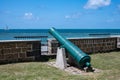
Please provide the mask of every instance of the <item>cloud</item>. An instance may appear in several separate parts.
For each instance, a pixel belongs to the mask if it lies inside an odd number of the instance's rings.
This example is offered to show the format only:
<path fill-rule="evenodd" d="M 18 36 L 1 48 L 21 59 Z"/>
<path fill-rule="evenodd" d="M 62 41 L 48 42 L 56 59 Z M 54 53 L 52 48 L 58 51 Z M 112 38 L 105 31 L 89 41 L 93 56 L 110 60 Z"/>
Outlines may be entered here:
<path fill-rule="evenodd" d="M 41 19 L 37 16 L 33 15 L 34 14 L 30 12 L 26 12 L 25 14 L 24 12 L 24 17 L 23 18 L 27 20 L 32 20 L 37 21 Z"/>
<path fill-rule="evenodd" d="M 70 15 L 66 15 L 65 18 L 67 19 L 72 17 Z"/>
<path fill-rule="evenodd" d="M 86 9 L 97 9 L 101 7 L 108 6 L 111 4 L 111 0 L 88 0 L 87 4 L 83 7 Z"/>
<path fill-rule="evenodd" d="M 81 18 L 79 17 L 83 14 L 79 13 L 75 13 L 75 14 L 66 15 L 65 18 L 68 19 L 75 18 L 73 19 L 77 18 Z"/>
<path fill-rule="evenodd" d="M 26 13 L 24 13 L 24 19 L 26 19 L 30 20 L 34 18 L 33 14 L 30 12 Z"/>

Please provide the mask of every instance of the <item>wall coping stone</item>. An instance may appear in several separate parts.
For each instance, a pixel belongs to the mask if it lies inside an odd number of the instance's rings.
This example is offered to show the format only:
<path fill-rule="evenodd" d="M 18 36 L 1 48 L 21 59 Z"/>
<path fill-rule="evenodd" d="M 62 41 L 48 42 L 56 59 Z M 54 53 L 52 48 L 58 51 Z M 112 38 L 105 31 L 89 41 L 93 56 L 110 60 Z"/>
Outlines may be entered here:
<path fill-rule="evenodd" d="M 0 43 L 7 42 L 23 42 L 36 41 L 42 41 L 40 40 L 0 40 Z"/>
<path fill-rule="evenodd" d="M 108 37 L 79 37 L 67 38 L 65 39 L 98 39 L 111 38 L 115 38 L 120 37 L 120 36 L 110 36 Z M 50 38 L 48 39 L 49 41 L 56 40 L 55 38 Z"/>

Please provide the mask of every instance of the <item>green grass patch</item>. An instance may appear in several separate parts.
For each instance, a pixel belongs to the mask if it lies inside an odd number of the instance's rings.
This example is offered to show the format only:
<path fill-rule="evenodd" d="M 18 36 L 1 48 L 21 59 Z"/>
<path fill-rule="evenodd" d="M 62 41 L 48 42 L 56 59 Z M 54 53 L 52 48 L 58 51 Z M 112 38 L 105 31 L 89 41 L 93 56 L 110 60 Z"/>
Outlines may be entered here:
<path fill-rule="evenodd" d="M 92 66 L 98 69 L 101 69 L 102 71 L 103 72 L 98 74 L 100 75 L 97 77 L 96 76 L 96 80 L 120 80 L 120 52 L 112 52 L 108 53 L 102 53 L 90 55 L 92 59 L 91 64 L 92 62 Z"/>
<path fill-rule="evenodd" d="M 0 80 L 120 80 L 120 52 L 113 52 L 109 53 L 95 54 L 90 55 L 92 59 L 91 64 L 92 62 L 92 66 L 96 68 L 101 70 L 101 72 L 97 73 L 91 73 L 87 75 L 73 75 L 58 69 L 54 67 L 49 66 L 43 62 L 36 62 L 20 63 L 8 64 L 4 65 L 0 65 Z M 52 61 L 52 59 L 49 60 Z"/>

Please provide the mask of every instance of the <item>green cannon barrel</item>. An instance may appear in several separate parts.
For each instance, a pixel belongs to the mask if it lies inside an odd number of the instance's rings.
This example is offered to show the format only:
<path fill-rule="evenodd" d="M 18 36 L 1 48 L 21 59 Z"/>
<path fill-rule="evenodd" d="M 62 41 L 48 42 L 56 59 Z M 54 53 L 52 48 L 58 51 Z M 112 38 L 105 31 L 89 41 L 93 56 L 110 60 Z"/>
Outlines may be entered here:
<path fill-rule="evenodd" d="M 67 50 L 72 57 L 78 64 L 79 66 L 83 68 L 86 67 L 90 67 L 91 66 L 90 62 L 91 60 L 90 56 L 85 53 L 81 50 L 75 45 L 64 37 L 60 35 L 60 34 L 55 28 L 51 28 L 49 31 L 49 32 L 52 36 L 56 38 L 56 39 L 61 45 L 63 47 Z"/>

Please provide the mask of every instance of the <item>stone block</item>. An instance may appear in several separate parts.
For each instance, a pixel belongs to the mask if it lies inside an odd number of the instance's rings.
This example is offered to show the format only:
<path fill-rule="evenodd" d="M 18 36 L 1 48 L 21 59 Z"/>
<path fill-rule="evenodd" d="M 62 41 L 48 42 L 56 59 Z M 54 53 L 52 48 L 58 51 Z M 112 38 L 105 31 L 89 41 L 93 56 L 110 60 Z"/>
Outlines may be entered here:
<path fill-rule="evenodd" d="M 18 53 L 18 58 L 26 58 L 26 53 Z"/>
<path fill-rule="evenodd" d="M 11 53 L 11 49 L 7 48 L 4 48 L 3 50 L 3 54 L 7 54 Z"/>
<path fill-rule="evenodd" d="M 15 48 L 16 46 L 16 44 L 14 43 L 4 43 L 3 46 L 3 48 Z"/>
<path fill-rule="evenodd" d="M 28 51 L 28 48 L 21 48 L 21 52 L 24 53 Z"/>
<path fill-rule="evenodd" d="M 8 62 L 6 63 L 17 62 L 18 60 L 18 54 L 17 53 L 15 54 L 8 54 L 4 56 L 6 61 Z"/>
<path fill-rule="evenodd" d="M 2 54 L 0 54 L 0 60 L 4 60 L 4 55 Z"/>
<path fill-rule="evenodd" d="M 2 43 L 1 45 L 0 43 L 0 49 L 4 48 L 3 47 Z"/>
<path fill-rule="evenodd" d="M 30 42 L 28 45 L 27 43 L 27 48 L 32 48 L 32 44 Z"/>
<path fill-rule="evenodd" d="M 34 43 L 32 47 L 32 49 L 40 49 L 41 46 L 40 43 Z"/>
<path fill-rule="evenodd" d="M 28 52 L 26 53 L 27 57 L 34 56 L 34 53 L 32 52 Z"/>
<path fill-rule="evenodd" d="M 27 51 L 26 53 L 27 57 L 34 56 L 40 56 L 41 54 L 41 50 L 35 50 L 35 49 L 32 51 Z"/>
<path fill-rule="evenodd" d="M 0 55 L 3 54 L 3 51 L 4 50 L 0 49 Z"/>
<path fill-rule="evenodd" d="M 13 55 L 12 59 L 17 60 L 18 58 L 18 53 L 13 53 L 15 54 L 11 54 Z"/>
<path fill-rule="evenodd" d="M 13 58 L 13 54 L 6 54 L 4 55 L 6 60 L 12 60 Z"/>
<path fill-rule="evenodd" d="M 32 52 L 34 55 L 35 56 L 40 56 L 41 54 L 41 50 L 35 50 Z"/>
<path fill-rule="evenodd" d="M 25 58 L 25 61 L 34 61 L 35 59 L 35 57 L 33 56 L 31 57 L 29 57 Z"/>
<path fill-rule="evenodd" d="M 14 52 L 18 53 L 21 53 L 21 51 L 22 53 L 21 48 L 17 48 L 15 49 L 16 51 Z"/>
<path fill-rule="evenodd" d="M 28 47 L 27 50 L 28 51 L 32 51 L 32 48 Z"/>
<path fill-rule="evenodd" d="M 16 44 L 16 47 L 20 47 L 18 48 L 23 47 L 27 47 L 27 43 L 23 42 L 20 42 Z"/>

